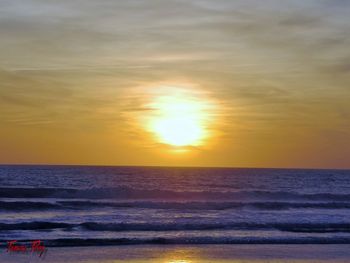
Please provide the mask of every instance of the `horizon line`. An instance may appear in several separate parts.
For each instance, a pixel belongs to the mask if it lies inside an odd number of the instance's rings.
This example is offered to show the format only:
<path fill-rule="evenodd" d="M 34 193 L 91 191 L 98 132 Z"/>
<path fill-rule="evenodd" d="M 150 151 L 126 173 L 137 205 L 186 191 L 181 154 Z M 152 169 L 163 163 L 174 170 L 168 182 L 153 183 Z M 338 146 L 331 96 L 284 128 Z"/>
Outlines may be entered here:
<path fill-rule="evenodd" d="M 132 165 L 134 164 L 126 165 L 98 164 L 60 164 L 40 163 L 0 163 L 0 166 L 60 166 L 64 166 L 83 167 L 81 166 L 90 167 L 133 167 L 166 168 L 196 168 L 219 169 L 264 169 L 299 170 L 342 170 L 349 171 L 350 167 L 348 168 L 328 168 L 306 167 L 251 167 L 229 166 L 175 166 L 169 165 L 171 166 L 163 165 Z"/>

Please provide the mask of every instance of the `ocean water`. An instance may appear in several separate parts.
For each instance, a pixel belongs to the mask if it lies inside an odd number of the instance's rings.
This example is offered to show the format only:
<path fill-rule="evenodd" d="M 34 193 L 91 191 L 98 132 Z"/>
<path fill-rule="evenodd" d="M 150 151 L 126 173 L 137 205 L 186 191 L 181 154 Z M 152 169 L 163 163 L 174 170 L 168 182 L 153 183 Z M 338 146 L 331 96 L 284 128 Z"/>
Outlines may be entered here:
<path fill-rule="evenodd" d="M 0 166 L 0 241 L 3 245 L 10 240 L 24 241 L 41 239 L 49 246 L 57 246 L 161 244 L 350 244 L 350 170 L 261 169 L 128 167 L 50 166 Z"/>

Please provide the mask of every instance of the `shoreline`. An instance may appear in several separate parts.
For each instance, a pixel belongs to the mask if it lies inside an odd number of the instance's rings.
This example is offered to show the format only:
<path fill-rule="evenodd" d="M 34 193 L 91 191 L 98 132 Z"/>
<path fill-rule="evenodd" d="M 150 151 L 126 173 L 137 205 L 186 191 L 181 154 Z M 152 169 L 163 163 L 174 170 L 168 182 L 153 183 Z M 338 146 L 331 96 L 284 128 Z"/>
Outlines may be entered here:
<path fill-rule="evenodd" d="M 312 237 L 309 239 L 290 239 L 282 240 L 278 239 L 274 240 L 273 239 L 267 240 L 253 240 L 249 239 L 245 240 L 227 240 L 224 242 L 219 238 L 216 243 L 215 240 L 211 240 L 199 242 L 196 240 L 189 240 L 186 242 L 177 242 L 163 238 L 156 238 L 148 240 L 129 240 L 124 238 L 110 239 L 93 239 L 67 238 L 52 240 L 38 240 L 48 248 L 56 248 L 97 247 L 123 247 L 127 246 L 131 247 L 154 246 L 160 247 L 173 246 L 247 246 L 272 246 L 289 245 L 293 246 L 314 245 L 350 245 L 350 238 L 318 238 Z M 20 240 L 16 239 L 16 244 L 20 245 L 31 246 L 31 243 L 36 240 Z M 9 242 L 14 240 L 0 240 L 0 249 L 3 249 L 7 247 Z"/>

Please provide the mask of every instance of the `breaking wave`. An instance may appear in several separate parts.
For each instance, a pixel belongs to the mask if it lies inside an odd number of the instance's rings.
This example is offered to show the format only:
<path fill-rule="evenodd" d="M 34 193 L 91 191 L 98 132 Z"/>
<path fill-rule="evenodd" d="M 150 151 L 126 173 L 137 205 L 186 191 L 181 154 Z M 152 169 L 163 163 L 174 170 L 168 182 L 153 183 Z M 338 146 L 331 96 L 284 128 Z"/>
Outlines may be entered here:
<path fill-rule="evenodd" d="M 200 230 L 277 230 L 285 232 L 319 233 L 332 233 L 339 232 L 350 233 L 350 224 L 334 223 L 325 224 L 317 223 L 108 223 L 86 222 L 77 224 L 54 222 L 35 221 L 33 222 L 25 222 L 12 224 L 0 223 L 0 230 L 4 231 L 9 230 L 52 230 L 57 229 L 76 230 L 81 229 L 91 231 L 114 231 L 118 232 L 127 231 L 167 231 Z"/>
<path fill-rule="evenodd" d="M 263 202 L 219 202 L 211 201 L 213 202 L 199 201 L 180 202 L 162 201 L 137 201 L 123 202 L 89 201 L 80 201 L 74 200 L 72 201 L 40 202 L 28 201 L 0 201 L 0 210 L 12 211 L 35 210 L 48 210 L 73 209 L 75 210 L 91 208 L 103 208 L 108 207 L 117 209 L 120 208 L 134 208 L 157 209 L 168 209 L 191 210 L 216 210 L 239 209 L 273 210 L 302 209 L 307 209 L 311 208 L 316 209 L 350 209 L 350 202 L 271 202 L 267 201 Z"/>
<path fill-rule="evenodd" d="M 228 191 L 224 192 L 206 191 L 175 191 L 155 189 L 139 189 L 128 187 L 104 188 L 90 188 L 86 189 L 68 188 L 18 188 L 8 187 L 6 188 L 0 188 L 0 198 L 54 198 L 73 199 L 77 198 L 96 199 L 106 199 L 110 198 L 115 199 L 151 199 L 174 200 L 238 200 L 247 199 L 270 200 L 291 200 L 298 201 L 302 200 L 313 201 L 350 201 L 350 194 L 341 194 L 321 193 L 305 194 L 294 192 L 272 191 Z"/>

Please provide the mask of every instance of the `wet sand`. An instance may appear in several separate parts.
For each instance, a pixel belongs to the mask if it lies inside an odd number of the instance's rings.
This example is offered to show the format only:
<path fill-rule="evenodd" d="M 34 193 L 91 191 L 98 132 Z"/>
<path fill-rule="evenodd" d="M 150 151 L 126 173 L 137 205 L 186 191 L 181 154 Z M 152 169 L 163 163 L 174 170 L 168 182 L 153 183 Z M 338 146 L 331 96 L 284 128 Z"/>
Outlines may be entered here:
<path fill-rule="evenodd" d="M 34 254 L 7 253 L 6 248 L 2 248 L 0 256 L 0 262 L 18 263 L 39 262 L 65 263 L 69 262 L 110 263 L 124 262 L 137 263 L 200 263 L 218 262 L 222 263 L 229 262 L 241 263 L 252 262 L 259 263 L 296 262 L 300 263 L 323 262 L 350 262 L 350 245 L 197 245 L 199 246 L 168 245 L 158 246 L 146 245 L 140 246 L 116 246 L 94 247 L 49 247 L 45 256 L 41 258 Z"/>

